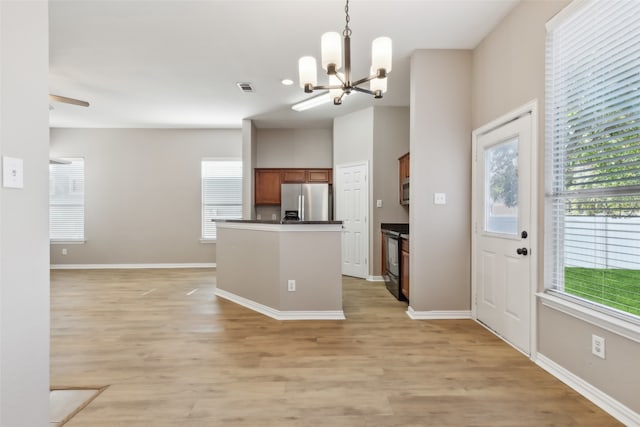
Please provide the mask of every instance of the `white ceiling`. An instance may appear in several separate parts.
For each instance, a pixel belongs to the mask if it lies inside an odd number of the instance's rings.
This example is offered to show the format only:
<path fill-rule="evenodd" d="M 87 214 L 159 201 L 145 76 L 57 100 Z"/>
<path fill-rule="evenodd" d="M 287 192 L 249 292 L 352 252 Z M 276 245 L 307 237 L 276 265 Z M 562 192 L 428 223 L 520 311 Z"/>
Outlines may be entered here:
<path fill-rule="evenodd" d="M 328 30 L 341 32 L 344 27 L 344 0 L 294 0 L 278 1 L 256 0 L 138 0 L 50 0 L 50 93 L 90 101 L 88 108 L 52 102 L 49 122 L 55 127 L 240 128 L 242 119 L 253 119 L 258 127 L 329 127 L 333 118 L 372 105 L 409 106 L 409 58 L 415 49 L 473 49 L 520 0 L 351 0 L 350 7 L 352 38 L 352 71 L 354 79 L 364 77 L 370 67 L 370 43 L 376 36 L 390 36 L 393 41 L 393 69 L 388 78 L 388 92 L 381 101 L 360 93 L 351 94 L 339 107 L 328 104 L 303 112 L 293 112 L 289 106 L 308 97 L 298 86 L 297 60 L 304 55 L 320 56 L 320 35 Z M 236 82 L 252 82 L 255 94 L 240 93 Z M 285 86 L 280 83 L 283 78 L 291 78 L 295 85 Z M 319 84 L 326 84 L 327 78 L 319 72 Z"/>

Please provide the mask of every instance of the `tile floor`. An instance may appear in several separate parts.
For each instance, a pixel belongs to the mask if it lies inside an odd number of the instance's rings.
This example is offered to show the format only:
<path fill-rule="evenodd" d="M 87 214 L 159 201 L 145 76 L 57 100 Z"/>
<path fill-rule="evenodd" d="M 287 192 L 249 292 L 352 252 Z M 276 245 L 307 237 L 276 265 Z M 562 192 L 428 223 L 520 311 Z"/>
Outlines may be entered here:
<path fill-rule="evenodd" d="M 93 400 L 101 391 L 100 389 L 59 389 L 50 391 L 50 427 L 60 427 Z"/>

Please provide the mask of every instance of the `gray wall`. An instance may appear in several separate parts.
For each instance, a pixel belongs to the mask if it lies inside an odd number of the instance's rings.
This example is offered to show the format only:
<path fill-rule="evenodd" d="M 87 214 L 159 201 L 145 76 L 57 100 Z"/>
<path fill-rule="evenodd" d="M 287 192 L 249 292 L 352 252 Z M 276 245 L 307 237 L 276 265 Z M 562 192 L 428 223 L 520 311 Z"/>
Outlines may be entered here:
<path fill-rule="evenodd" d="M 301 228 L 293 230 L 291 228 L 304 226 L 291 225 L 282 230 L 256 230 L 237 228 L 219 228 L 219 238 L 221 242 L 219 253 L 220 264 L 217 270 L 217 285 L 220 289 L 280 311 L 342 311 L 341 246 L 341 233 L 338 227 L 333 231 L 305 231 Z M 288 292 L 287 282 L 291 279 L 296 280 L 296 292 Z"/>
<path fill-rule="evenodd" d="M 473 81 L 473 127 L 476 128 L 535 98 L 539 99 L 538 152 L 539 223 L 538 248 L 542 252 L 543 219 L 544 139 L 544 71 L 545 23 L 566 5 L 569 1 L 524 1 L 515 8 L 496 29 L 490 33 L 474 52 Z M 635 411 L 640 413 L 640 376 L 637 366 L 640 355 L 640 344 L 626 339 L 545 306 L 538 305 L 538 351 L 558 364 L 626 405 Z M 607 360 L 602 360 L 591 355 L 591 334 L 605 337 Z M 538 256 L 539 290 L 543 289 L 543 253 Z"/>
<path fill-rule="evenodd" d="M 254 170 L 256 163 L 257 154 L 256 141 L 256 128 L 251 120 L 245 119 L 242 123 L 242 149 L 243 171 L 243 219 L 255 219 L 255 210 L 254 197 L 255 191 Z"/>
<path fill-rule="evenodd" d="M 372 107 L 339 117 L 334 120 L 334 168 L 338 165 L 366 161 L 369 165 L 369 246 L 369 276 L 379 276 L 381 272 L 381 247 L 380 224 L 384 222 L 392 222 L 405 223 L 409 221 L 408 209 L 398 203 L 398 158 L 409 151 L 409 107 Z M 379 199 L 383 201 L 383 208 L 377 208 L 375 202 Z"/>
<path fill-rule="evenodd" d="M 371 243 L 373 247 L 373 256 L 370 264 L 372 275 L 381 275 L 381 246 L 380 223 L 409 223 L 409 208 L 399 203 L 399 157 L 409 152 L 410 113 L 408 107 L 374 107 L 373 160 L 371 167 L 372 198 L 370 202 L 372 207 L 372 219 L 373 233 L 371 237 Z M 380 209 L 376 205 L 376 200 L 382 200 L 383 205 Z"/>
<path fill-rule="evenodd" d="M 373 108 L 367 108 L 334 119 L 333 130 L 333 168 L 337 165 L 366 161 L 370 163 L 373 161 L 373 143 L 374 117 Z"/>
<path fill-rule="evenodd" d="M 51 245 L 51 264 L 136 264 L 173 263 L 215 263 L 215 243 L 200 243 L 201 231 L 201 158 L 242 158 L 242 136 L 240 130 L 160 129 L 51 129 L 51 154 L 55 157 L 80 156 L 85 158 L 85 229 L 86 245 Z M 67 248 L 68 256 L 61 255 L 61 248 Z"/>
<path fill-rule="evenodd" d="M 255 140 L 255 158 L 254 167 L 263 168 L 331 168 L 333 155 L 332 148 L 332 130 L 320 128 L 316 129 L 305 129 L 299 128 L 283 129 L 268 128 L 254 130 Z M 255 210 L 256 218 L 265 220 L 281 220 L 280 206 L 257 206 Z M 251 201 L 252 205 L 254 199 L 252 195 Z"/>
<path fill-rule="evenodd" d="M 411 293 L 410 304 L 415 311 L 470 311 L 470 246 L 471 152 L 471 51 L 461 50 L 422 50 L 414 52 L 411 62 L 411 103 L 410 166 L 411 170 L 410 217 L 411 228 L 410 255 Z M 433 205 L 434 192 L 446 193 L 447 205 Z"/>
<path fill-rule="evenodd" d="M 269 129 L 256 129 L 256 167 L 261 168 L 332 168 L 332 129 Z"/>
<path fill-rule="evenodd" d="M 49 426 L 49 253 L 48 238 L 48 101 L 48 3 L 44 1 L 0 1 L 0 155 L 22 159 L 24 170 L 24 189 L 0 188 L 0 425 L 10 427 Z"/>

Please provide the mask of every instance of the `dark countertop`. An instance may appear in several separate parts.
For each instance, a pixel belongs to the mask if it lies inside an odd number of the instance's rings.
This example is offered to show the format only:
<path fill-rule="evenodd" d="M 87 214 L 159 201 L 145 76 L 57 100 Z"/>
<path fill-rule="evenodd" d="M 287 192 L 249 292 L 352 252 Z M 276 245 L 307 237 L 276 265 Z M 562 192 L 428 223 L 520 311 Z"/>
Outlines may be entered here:
<path fill-rule="evenodd" d="M 409 235 L 409 228 L 410 228 L 408 223 L 381 223 L 380 227 L 382 231 L 383 230 L 387 230 L 395 232 L 400 234 L 404 234 Z"/>
<path fill-rule="evenodd" d="M 308 221 L 286 220 L 281 221 L 271 220 L 219 220 L 216 222 L 241 223 L 266 224 L 294 224 L 292 225 L 300 224 L 325 224 L 332 225 L 330 224 L 336 225 L 335 224 L 339 225 L 343 224 L 343 221 Z"/>

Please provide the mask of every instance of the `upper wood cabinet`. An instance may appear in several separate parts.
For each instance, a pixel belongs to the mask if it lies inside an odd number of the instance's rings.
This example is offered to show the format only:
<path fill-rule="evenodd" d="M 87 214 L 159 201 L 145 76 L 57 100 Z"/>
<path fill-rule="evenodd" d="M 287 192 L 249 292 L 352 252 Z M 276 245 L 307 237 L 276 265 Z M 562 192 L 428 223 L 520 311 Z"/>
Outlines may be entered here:
<path fill-rule="evenodd" d="M 307 182 L 307 171 L 303 169 L 281 169 L 281 183 L 303 183 Z"/>
<path fill-rule="evenodd" d="M 401 181 L 410 177 L 410 153 L 406 153 L 406 154 L 400 157 L 399 160 L 399 177 L 400 181 Z"/>
<path fill-rule="evenodd" d="M 273 168 L 269 169 L 255 168 L 255 205 L 281 205 L 281 183 L 332 183 L 332 169 L 305 169 Z"/>
<path fill-rule="evenodd" d="M 255 205 L 280 205 L 281 201 L 281 177 L 280 179 L 281 172 L 277 169 L 255 169 Z"/>
<path fill-rule="evenodd" d="M 314 183 L 332 183 L 332 169 L 313 169 L 307 171 L 307 182 Z"/>
<path fill-rule="evenodd" d="M 408 198 L 408 194 L 404 195 L 407 197 L 403 198 L 403 193 L 407 190 L 403 188 L 403 184 L 410 178 L 410 153 L 407 153 L 398 159 L 399 163 L 399 202 L 404 205 L 408 204 Z M 403 200 L 406 198 L 407 200 Z"/>

